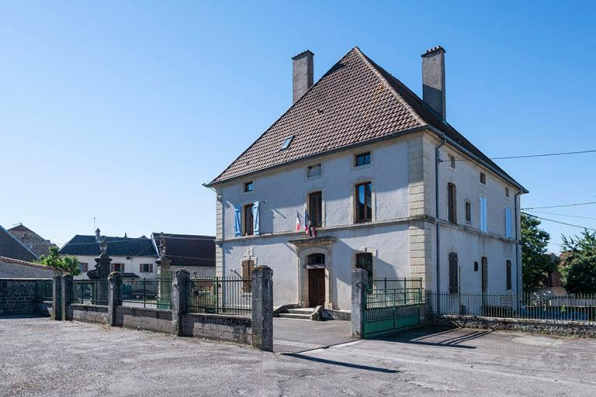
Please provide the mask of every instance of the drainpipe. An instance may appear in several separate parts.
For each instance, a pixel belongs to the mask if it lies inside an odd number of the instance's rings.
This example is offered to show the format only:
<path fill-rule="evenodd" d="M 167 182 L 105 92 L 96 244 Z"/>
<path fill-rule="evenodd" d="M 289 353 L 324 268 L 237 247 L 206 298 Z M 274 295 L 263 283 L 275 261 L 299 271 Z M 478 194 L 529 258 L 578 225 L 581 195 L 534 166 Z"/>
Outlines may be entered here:
<path fill-rule="evenodd" d="M 436 314 L 440 314 L 440 235 L 439 212 L 439 166 L 441 162 L 439 156 L 440 152 L 440 148 L 445 145 L 446 141 L 445 135 L 443 135 L 441 143 L 435 147 L 435 206 L 436 228 Z"/>
<path fill-rule="evenodd" d="M 516 287 L 517 303 L 519 306 L 519 293 L 520 295 L 519 286 L 520 285 L 519 281 L 521 265 L 520 255 L 521 231 L 521 223 L 520 225 L 521 218 L 521 214 L 518 214 L 519 209 L 518 208 L 518 197 L 523 193 L 520 191 L 515 194 L 514 199 L 514 205 L 515 211 L 514 211 L 516 219 L 516 228 L 515 232 L 516 240 Z"/>

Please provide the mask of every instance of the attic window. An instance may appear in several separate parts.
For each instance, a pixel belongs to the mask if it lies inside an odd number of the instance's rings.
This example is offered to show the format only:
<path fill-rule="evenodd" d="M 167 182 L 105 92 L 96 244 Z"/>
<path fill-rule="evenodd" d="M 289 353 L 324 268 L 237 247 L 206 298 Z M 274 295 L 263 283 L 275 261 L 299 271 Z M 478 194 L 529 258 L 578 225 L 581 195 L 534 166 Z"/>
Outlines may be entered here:
<path fill-rule="evenodd" d="M 294 137 L 295 136 L 289 136 L 291 137 L 287 137 L 282 144 L 280 150 L 284 150 L 288 148 L 290 145 Z"/>

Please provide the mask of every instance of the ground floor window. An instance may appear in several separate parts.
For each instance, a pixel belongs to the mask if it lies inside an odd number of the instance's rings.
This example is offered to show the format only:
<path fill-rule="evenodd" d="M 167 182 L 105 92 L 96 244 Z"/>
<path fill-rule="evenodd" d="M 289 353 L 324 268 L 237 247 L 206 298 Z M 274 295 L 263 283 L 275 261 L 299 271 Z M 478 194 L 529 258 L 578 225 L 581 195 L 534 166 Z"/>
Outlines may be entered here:
<path fill-rule="evenodd" d="M 143 263 L 145 264 L 140 264 L 140 272 L 143 273 L 152 273 L 153 271 L 153 264 L 147 263 Z"/>
<path fill-rule="evenodd" d="M 118 272 L 123 273 L 124 271 L 124 263 L 113 263 L 112 266 L 112 271 L 114 272 Z"/>
<path fill-rule="evenodd" d="M 512 290 L 512 262 L 509 260 L 507 260 L 506 263 L 506 289 L 508 290 Z"/>
<path fill-rule="evenodd" d="M 449 253 L 449 293 L 459 293 L 459 282 L 458 277 L 459 279 L 458 268 L 458 257 L 457 253 Z"/>
<path fill-rule="evenodd" d="M 360 268 L 366 270 L 368 275 L 368 279 L 371 280 L 373 279 L 373 258 L 372 253 L 359 253 L 357 254 L 356 255 L 356 268 Z"/>

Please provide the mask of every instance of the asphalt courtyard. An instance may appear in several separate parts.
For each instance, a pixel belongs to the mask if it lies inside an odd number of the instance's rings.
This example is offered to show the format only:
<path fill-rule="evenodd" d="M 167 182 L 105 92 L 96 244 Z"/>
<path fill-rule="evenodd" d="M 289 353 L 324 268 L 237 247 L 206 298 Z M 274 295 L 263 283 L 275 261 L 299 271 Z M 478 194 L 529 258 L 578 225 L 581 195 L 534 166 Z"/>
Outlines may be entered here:
<path fill-rule="evenodd" d="M 0 396 L 326 396 L 447 396 L 596 396 L 596 340 L 556 338 L 524 334 L 467 330 L 419 330 L 383 340 L 350 341 L 323 348 L 290 353 L 264 353 L 251 348 L 187 338 L 178 338 L 161 334 L 73 322 L 54 322 L 48 319 L 32 318 L 0 318 Z M 324 341 L 314 339 L 309 335 L 305 344 L 317 345 Z M 329 321 L 328 326 L 342 326 Z"/>

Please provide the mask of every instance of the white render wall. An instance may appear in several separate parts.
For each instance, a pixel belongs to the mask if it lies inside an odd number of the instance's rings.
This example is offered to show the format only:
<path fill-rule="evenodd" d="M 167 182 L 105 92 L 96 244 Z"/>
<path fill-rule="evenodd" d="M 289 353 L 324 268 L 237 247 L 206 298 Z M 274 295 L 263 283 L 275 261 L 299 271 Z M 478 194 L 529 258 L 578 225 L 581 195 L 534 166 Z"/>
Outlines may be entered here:
<path fill-rule="evenodd" d="M 402 140 L 396 143 L 373 147 L 371 164 L 359 167 L 353 167 L 353 154 L 369 151 L 371 147 L 353 151 L 350 155 L 343 154 L 339 157 L 328 157 L 325 161 L 322 159 L 290 169 L 258 178 L 248 178 L 222 188 L 220 192 L 223 202 L 224 240 L 234 239 L 234 210 L 236 205 L 244 205 L 260 200 L 260 221 L 261 235 L 294 231 L 297 211 L 303 218 L 305 204 L 309 193 L 322 190 L 323 200 L 323 227 L 332 227 L 353 225 L 353 197 L 356 184 L 368 181 L 372 182 L 373 198 L 373 221 L 384 221 L 408 218 L 408 141 Z M 306 166 L 322 163 L 322 173 L 320 177 L 306 178 Z M 254 181 L 254 191 L 249 193 L 241 192 L 243 184 L 249 181 Z"/>
<path fill-rule="evenodd" d="M 149 279 L 157 279 L 157 269 L 158 265 L 155 263 L 156 259 L 154 256 L 140 257 L 113 256 L 111 264 L 118 263 L 124 263 L 124 272 L 137 274 L 140 278 Z M 95 269 L 96 262 L 95 260 L 96 256 L 76 256 L 80 263 L 88 263 L 88 271 Z M 140 264 L 144 264 L 149 263 L 153 264 L 153 272 L 149 273 L 140 273 Z M 75 277 L 75 279 L 88 279 L 87 273 L 83 273 Z"/>

